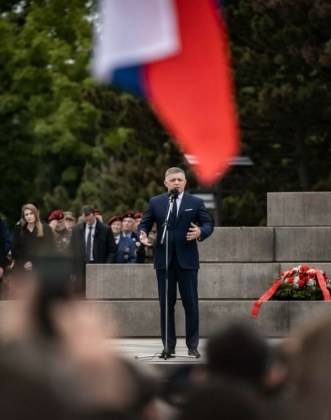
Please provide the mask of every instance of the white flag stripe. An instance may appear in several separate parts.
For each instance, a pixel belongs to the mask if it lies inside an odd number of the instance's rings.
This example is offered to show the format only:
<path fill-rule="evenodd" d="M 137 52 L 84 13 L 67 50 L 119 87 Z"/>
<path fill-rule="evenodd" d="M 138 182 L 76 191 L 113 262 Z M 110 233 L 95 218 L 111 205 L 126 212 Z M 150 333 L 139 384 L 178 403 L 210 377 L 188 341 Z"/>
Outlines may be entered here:
<path fill-rule="evenodd" d="M 137 65 L 169 57 L 179 51 L 180 46 L 174 0 L 102 0 L 99 5 L 100 31 L 96 34 L 93 70 L 95 77 L 102 81 L 109 81 L 114 70 L 123 67 Z"/>

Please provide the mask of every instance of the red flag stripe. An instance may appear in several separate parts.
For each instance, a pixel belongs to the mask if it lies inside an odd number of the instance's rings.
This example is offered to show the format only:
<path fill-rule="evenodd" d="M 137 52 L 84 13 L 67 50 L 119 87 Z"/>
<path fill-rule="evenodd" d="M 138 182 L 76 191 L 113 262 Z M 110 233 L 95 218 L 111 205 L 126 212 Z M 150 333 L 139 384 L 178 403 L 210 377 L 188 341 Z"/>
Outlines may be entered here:
<path fill-rule="evenodd" d="M 198 169 L 198 176 L 201 183 L 211 184 L 228 168 L 228 159 L 238 153 L 239 136 L 235 106 L 226 31 L 223 20 L 217 16 L 212 1 L 196 0 L 188 6 L 187 0 L 176 0 L 179 26 L 182 48 L 179 54 L 164 60 L 151 63 L 146 66 L 146 74 L 149 98 L 161 120 L 173 134 L 183 152 L 194 155 L 200 163 Z"/>

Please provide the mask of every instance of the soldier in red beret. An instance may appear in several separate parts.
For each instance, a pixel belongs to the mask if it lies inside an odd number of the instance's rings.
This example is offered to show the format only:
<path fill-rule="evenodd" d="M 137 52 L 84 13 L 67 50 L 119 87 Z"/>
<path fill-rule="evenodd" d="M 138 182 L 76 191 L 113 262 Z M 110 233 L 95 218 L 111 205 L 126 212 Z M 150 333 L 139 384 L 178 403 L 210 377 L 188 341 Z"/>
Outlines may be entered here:
<path fill-rule="evenodd" d="M 49 225 L 52 228 L 57 252 L 62 256 L 69 257 L 68 252 L 69 254 L 69 247 L 72 233 L 71 229 L 66 228 L 65 219 L 65 213 L 61 210 L 56 210 L 51 213 L 48 219 Z"/>
<path fill-rule="evenodd" d="M 134 232 L 135 220 L 134 218 L 135 214 L 134 212 L 128 212 L 124 213 L 122 217 L 123 217 L 122 228 L 123 236 L 126 237 L 133 239 L 135 242 L 136 247 L 137 263 L 145 263 L 146 250 L 144 245 L 140 243 L 137 237 L 137 234 Z"/>

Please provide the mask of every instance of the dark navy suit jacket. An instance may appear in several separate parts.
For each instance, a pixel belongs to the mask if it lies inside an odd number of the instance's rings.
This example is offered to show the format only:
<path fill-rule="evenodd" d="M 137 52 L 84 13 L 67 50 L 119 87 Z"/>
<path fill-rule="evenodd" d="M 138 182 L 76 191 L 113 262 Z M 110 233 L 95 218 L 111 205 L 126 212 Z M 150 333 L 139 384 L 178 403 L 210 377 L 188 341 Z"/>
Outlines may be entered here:
<path fill-rule="evenodd" d="M 171 219 L 168 232 L 169 238 L 169 262 L 171 261 L 174 245 L 176 249 L 177 260 L 182 269 L 199 269 L 199 258 L 197 240 L 188 241 L 185 237 L 191 226 L 191 222 L 195 224 L 198 222 L 201 232 L 201 236 L 198 241 L 203 241 L 212 234 L 214 228 L 208 213 L 202 199 L 196 197 L 184 192 L 177 219 L 175 226 Z M 163 225 L 166 215 L 169 198 L 168 193 L 151 198 L 138 229 L 138 234 L 143 230 L 147 235 L 156 221 L 157 224 L 157 240 L 155 248 L 154 265 L 155 269 L 166 269 L 165 244 L 161 245 L 160 243 L 163 231 Z"/>
<path fill-rule="evenodd" d="M 123 264 L 126 263 L 136 263 L 137 261 L 135 250 L 135 241 L 131 238 L 125 237 L 121 233 L 120 238 L 117 250 L 117 263 Z"/>

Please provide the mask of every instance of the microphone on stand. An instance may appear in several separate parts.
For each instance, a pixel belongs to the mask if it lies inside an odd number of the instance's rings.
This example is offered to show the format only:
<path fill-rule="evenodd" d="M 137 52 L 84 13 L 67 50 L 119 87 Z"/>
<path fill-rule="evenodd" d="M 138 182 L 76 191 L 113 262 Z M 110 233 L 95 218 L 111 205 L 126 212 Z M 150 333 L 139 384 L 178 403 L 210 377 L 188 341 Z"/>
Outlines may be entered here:
<path fill-rule="evenodd" d="M 172 201 L 179 196 L 179 194 L 178 189 L 174 188 L 175 189 L 172 189 L 168 192 L 169 198 L 170 203 Z"/>

